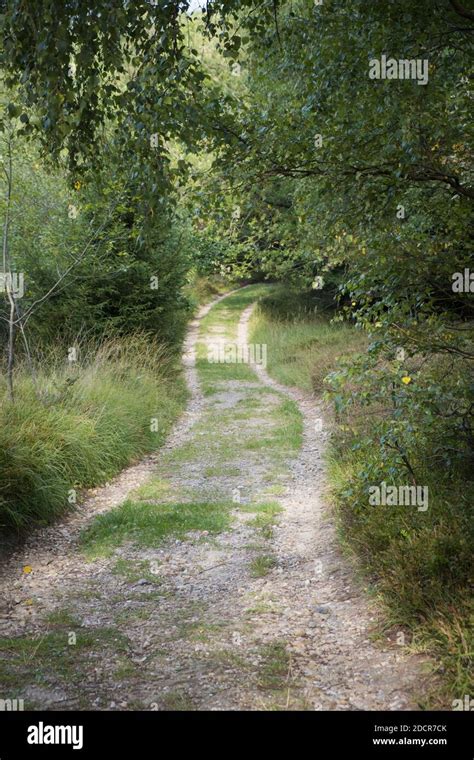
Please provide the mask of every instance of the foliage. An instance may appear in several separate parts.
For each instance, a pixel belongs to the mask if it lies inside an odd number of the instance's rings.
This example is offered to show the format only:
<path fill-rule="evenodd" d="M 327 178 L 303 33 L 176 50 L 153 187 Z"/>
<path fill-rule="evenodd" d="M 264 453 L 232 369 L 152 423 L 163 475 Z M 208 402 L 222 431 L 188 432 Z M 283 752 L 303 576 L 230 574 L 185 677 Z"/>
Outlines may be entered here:
<path fill-rule="evenodd" d="M 13 140 L 18 183 L 9 241 L 13 258 L 29 276 L 24 313 L 55 284 L 57 273 L 80 257 L 66 288 L 57 289 L 29 319 L 29 334 L 47 343 L 56 334 L 64 347 L 79 333 L 118 334 L 145 328 L 175 347 L 182 336 L 191 285 L 205 277 L 278 280 L 290 292 L 266 299 L 259 312 L 258 334 L 277 346 L 273 369 L 284 377 L 320 389 L 325 372 L 331 370 L 330 391 L 341 428 L 336 439 L 338 499 L 347 533 L 392 600 L 398 598 L 405 621 L 428 618 L 430 605 L 442 609 L 448 632 L 456 628 L 445 594 L 456 596 L 465 614 L 463 591 L 467 574 L 467 520 L 474 453 L 473 290 L 455 291 L 453 278 L 471 267 L 473 187 L 471 97 L 472 11 L 456 0 L 329 1 L 319 5 L 310 0 L 209 0 L 206 13 L 190 16 L 188 2 L 97 0 L 93 8 L 76 0 L 30 4 L 6 0 L 0 13 L 4 43 L 0 65 L 4 78 L 4 136 Z M 393 513 L 390 518 L 367 507 L 368 487 L 381 481 L 429 485 L 433 496 L 429 513 Z M 370 62 L 384 55 L 427 63 L 427 81 L 370 78 Z M 357 347 L 366 351 L 340 367 L 332 360 L 357 325 Z M 331 323 L 311 317 L 311 307 L 325 308 L 330 300 L 337 308 Z M 65 218 L 65 206 L 75 197 L 82 211 L 73 226 Z M 12 422 L 7 435 L 23 427 L 18 408 L 7 406 Z M 223 369 L 206 367 L 202 377 L 213 383 Z M 92 229 L 94 233 L 86 259 L 81 254 Z M 148 287 L 153 276 L 158 278 L 158 290 Z M 287 318 L 304 317 L 297 327 Z"/>
<path fill-rule="evenodd" d="M 304 308 L 305 299 L 279 288 L 262 300 L 252 326 L 251 340 L 268 343 L 268 372 L 281 382 L 320 393 L 324 384 L 335 407 L 336 417 L 329 453 L 329 482 L 344 543 L 357 555 L 360 564 L 387 604 L 387 627 L 404 632 L 402 641 L 419 651 L 427 651 L 437 656 L 444 679 L 444 691 L 428 697 L 432 704 L 440 705 L 447 691 L 453 698 L 471 691 L 470 660 L 472 649 L 472 598 L 470 594 L 473 537 L 472 504 L 474 493 L 468 443 L 458 408 L 468 381 L 451 357 L 436 356 L 427 361 L 415 356 L 403 362 L 394 355 L 390 362 L 375 354 L 363 332 L 340 322 L 329 322 L 330 315 Z M 418 509 L 416 505 L 371 505 L 370 488 L 383 483 L 399 486 L 418 484 L 428 489 L 427 509 Z M 295 304 L 293 315 L 288 308 L 289 300 Z"/>
<path fill-rule="evenodd" d="M 79 500 L 81 489 L 105 482 L 137 456 L 158 447 L 181 409 L 185 396 L 182 382 L 160 345 L 142 335 L 100 343 L 81 346 L 82 361 L 73 367 L 69 366 L 59 349 L 44 356 L 35 373 L 36 383 L 32 382 L 28 367 L 17 367 L 17 403 L 3 402 L 0 411 L 0 525 L 2 529 L 24 530 L 36 525 L 43 525 L 62 514 L 74 504 L 74 490 Z"/>

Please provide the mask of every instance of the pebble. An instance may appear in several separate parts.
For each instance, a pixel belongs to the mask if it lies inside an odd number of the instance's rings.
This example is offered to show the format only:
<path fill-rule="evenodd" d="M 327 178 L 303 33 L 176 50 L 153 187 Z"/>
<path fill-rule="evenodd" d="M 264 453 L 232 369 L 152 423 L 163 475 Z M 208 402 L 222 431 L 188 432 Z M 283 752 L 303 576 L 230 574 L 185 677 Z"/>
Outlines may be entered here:
<path fill-rule="evenodd" d="M 126 693 L 131 702 L 137 698 L 146 704 L 160 694 L 183 690 L 200 710 L 263 709 L 267 697 L 254 685 L 265 659 L 264 647 L 281 641 L 294 654 L 296 682 L 301 678 L 301 685 L 291 689 L 292 708 L 301 696 L 317 709 L 409 709 L 420 680 L 412 660 L 399 653 L 385 655 L 367 639 L 354 634 L 355 619 L 364 635 L 376 619 L 362 593 L 352 583 L 353 573 L 339 552 L 330 520 L 321 521 L 319 502 L 324 474 L 320 460 L 323 447 L 314 441 L 313 422 L 321 413 L 304 394 L 283 390 L 263 375 L 259 380 L 297 400 L 304 416 L 305 444 L 299 456 L 290 462 L 286 496 L 279 497 L 285 509 L 268 546 L 279 562 L 275 572 L 263 579 L 250 578 L 249 567 L 253 555 L 244 547 L 255 540 L 254 528 L 242 524 L 220 534 L 217 539 L 228 554 L 229 562 L 220 568 L 221 557 L 210 544 L 169 539 L 162 548 L 134 549 L 124 544 L 117 555 L 130 560 L 161 558 L 167 567 L 160 567 L 165 593 L 156 604 L 146 594 L 129 594 L 135 601 L 126 598 L 130 589 L 155 585 L 144 577 L 132 584 L 120 581 L 111 573 L 116 557 L 84 565 L 74 547 L 80 527 L 94 514 L 107 511 L 120 502 L 130 488 L 140 485 L 156 468 L 156 460 L 121 474 L 108 489 L 95 489 L 83 513 L 60 534 L 57 526 L 37 534 L 26 562 L 20 552 L 12 577 L 22 565 L 31 564 L 36 572 L 14 582 L 18 603 L 38 589 L 47 612 L 57 603 L 56 590 L 77 600 L 77 612 L 87 627 L 113 624 L 115 615 L 130 607 L 145 611 L 148 616 L 120 626 L 130 640 L 140 678 L 123 678 L 123 691 L 113 682 L 114 658 L 92 658 L 88 668 L 91 677 L 94 661 L 102 664 L 95 672 L 103 689 L 102 703 L 117 709 L 117 702 L 109 697 Z M 190 425 L 216 406 L 217 394 L 203 400 L 190 373 L 192 395 L 187 419 L 177 425 L 165 447 L 171 451 L 193 438 Z M 201 475 L 208 456 L 204 446 L 202 461 L 179 464 L 165 475 L 176 491 L 188 486 L 198 489 L 207 487 Z M 246 484 L 253 496 L 262 485 L 260 475 L 265 476 L 265 462 L 251 467 L 246 461 L 234 463 L 245 466 Z M 30 634 L 32 609 L 24 607 L 25 622 L 18 617 L 24 606 L 20 604 L 10 612 L 14 634 L 28 621 Z M 236 393 L 245 396 L 244 384 L 234 383 L 219 394 L 228 409 Z M 186 626 L 188 622 L 210 626 L 205 631 L 205 643 L 196 640 Z M 93 578 L 100 599 L 79 596 Z M 229 650 L 245 659 L 244 666 L 224 661 Z M 315 558 L 321 561 L 325 571 L 311 581 Z M 201 684 L 208 677 L 215 687 L 208 696 Z M 223 477 L 219 485 L 231 489 L 236 482 Z M 209 531 L 192 532 L 191 539 L 209 535 Z M 43 702 L 54 708 L 58 701 L 51 696 Z M 239 648 L 241 623 L 246 642 Z M 45 571 L 45 558 L 52 562 L 50 571 Z M 320 617 L 334 613 L 326 625 Z M 308 589 L 312 582 L 318 586 L 317 594 Z M 246 611 L 255 607 L 257 611 L 250 617 Z M 119 707 L 128 708 L 128 701 L 121 701 Z M 333 607 L 317 602 L 325 598 Z M 196 570 L 215 567 L 211 573 Z"/>

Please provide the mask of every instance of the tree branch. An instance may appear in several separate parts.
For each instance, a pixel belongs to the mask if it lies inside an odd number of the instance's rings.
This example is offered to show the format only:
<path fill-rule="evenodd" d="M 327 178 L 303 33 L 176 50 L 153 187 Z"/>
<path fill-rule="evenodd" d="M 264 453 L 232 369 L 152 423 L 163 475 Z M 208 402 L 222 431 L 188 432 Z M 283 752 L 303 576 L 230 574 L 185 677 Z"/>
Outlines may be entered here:
<path fill-rule="evenodd" d="M 461 3 L 457 0 L 450 0 L 450 4 L 458 15 L 469 20 L 474 21 L 474 11 L 470 10 L 461 5 Z"/>

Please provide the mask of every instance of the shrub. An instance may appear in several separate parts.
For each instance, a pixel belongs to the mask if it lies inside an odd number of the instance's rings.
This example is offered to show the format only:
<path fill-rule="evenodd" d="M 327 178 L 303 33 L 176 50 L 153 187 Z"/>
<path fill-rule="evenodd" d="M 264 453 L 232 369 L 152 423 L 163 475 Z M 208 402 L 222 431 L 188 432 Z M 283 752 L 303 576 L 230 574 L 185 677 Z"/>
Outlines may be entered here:
<path fill-rule="evenodd" d="M 183 382 L 174 364 L 157 342 L 142 334 L 80 346 L 78 366 L 70 367 L 57 351 L 50 350 L 37 372 L 36 388 L 25 366 L 19 366 L 15 376 L 16 403 L 4 400 L 0 408 L 0 528 L 23 530 L 33 526 L 46 524 L 70 508 L 71 492 L 105 482 L 133 459 L 159 446 L 182 407 L 185 397 Z M 156 417 L 159 428 L 154 432 L 151 422 Z"/>

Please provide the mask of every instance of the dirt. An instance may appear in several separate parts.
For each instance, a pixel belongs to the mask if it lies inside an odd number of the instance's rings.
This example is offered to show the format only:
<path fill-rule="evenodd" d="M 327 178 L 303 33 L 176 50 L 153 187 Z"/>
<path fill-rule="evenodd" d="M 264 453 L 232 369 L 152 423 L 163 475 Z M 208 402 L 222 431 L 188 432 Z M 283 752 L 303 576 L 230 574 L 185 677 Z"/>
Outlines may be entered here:
<path fill-rule="evenodd" d="M 64 647 L 47 658 L 29 655 L 30 677 L 16 689 L 29 707 L 43 709 L 259 710 L 264 709 L 416 710 L 424 685 L 424 661 L 379 635 L 382 613 L 373 594 L 357 578 L 356 568 L 341 552 L 327 495 L 324 453 L 329 434 L 329 420 L 321 402 L 305 393 L 278 385 L 257 365 L 253 381 L 223 380 L 215 393 L 203 395 L 195 365 L 200 319 L 211 309 L 207 305 L 189 327 L 183 359 L 190 395 L 189 405 L 162 449 L 125 470 L 110 484 L 90 492 L 78 510 L 55 525 L 33 533 L 24 544 L 6 552 L 0 567 L 1 635 L 39 640 L 55 629 L 50 613 L 66 611 L 77 621 L 77 632 L 97 632 L 97 644 L 72 662 L 77 677 L 65 676 L 61 661 L 69 655 L 67 634 L 76 632 L 73 624 L 66 625 Z M 157 473 L 168 484 L 170 499 L 178 503 L 195 500 L 234 499 L 232 526 L 216 535 L 194 530 L 182 538 L 171 537 L 156 546 L 143 548 L 130 541 L 117 548 L 113 555 L 86 562 L 79 539 L 82 530 L 99 514 L 117 507 L 127 496 Z M 294 400 L 303 416 L 303 443 L 301 449 L 276 458 L 271 451 L 244 446 L 257 435 L 272 435 L 275 411 L 284 399 Z M 283 511 L 262 529 L 246 506 L 276 500 Z M 216 452 L 201 436 L 210 427 L 217 442 L 244 441 L 219 464 Z M 237 340 L 246 344 L 252 305 L 242 313 Z M 174 456 L 182 446 L 203 441 L 197 457 L 189 459 Z M 251 401 L 252 415 L 243 420 L 236 411 Z M 117 561 L 131 572 L 117 573 Z M 223 331 L 213 329 L 209 338 Z M 228 421 L 235 409 L 235 421 Z"/>

